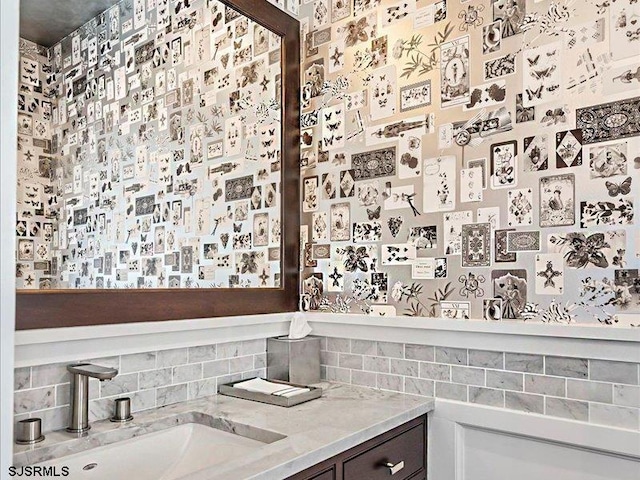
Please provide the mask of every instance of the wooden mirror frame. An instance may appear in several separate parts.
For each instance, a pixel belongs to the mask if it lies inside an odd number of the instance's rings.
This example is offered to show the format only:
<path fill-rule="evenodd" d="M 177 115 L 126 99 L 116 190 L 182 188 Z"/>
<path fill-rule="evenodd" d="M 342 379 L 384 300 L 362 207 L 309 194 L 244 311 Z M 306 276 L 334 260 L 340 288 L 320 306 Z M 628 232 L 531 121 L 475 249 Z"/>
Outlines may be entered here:
<path fill-rule="evenodd" d="M 55 290 L 20 290 L 16 292 L 16 329 L 20 330 L 186 319 L 288 312 L 297 310 L 299 290 L 299 229 L 300 225 L 299 204 L 299 115 L 300 43 L 299 22 L 265 0 L 217 0 L 281 36 L 282 93 L 281 140 L 281 280 L 279 288 L 110 289 L 106 290 L 73 289 Z"/>

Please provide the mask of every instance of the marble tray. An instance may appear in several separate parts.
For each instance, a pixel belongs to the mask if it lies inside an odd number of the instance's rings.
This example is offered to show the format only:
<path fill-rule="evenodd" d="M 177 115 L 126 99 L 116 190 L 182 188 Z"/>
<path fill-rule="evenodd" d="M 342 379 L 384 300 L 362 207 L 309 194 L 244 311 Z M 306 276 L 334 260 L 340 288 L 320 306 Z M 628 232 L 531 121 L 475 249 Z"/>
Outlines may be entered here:
<path fill-rule="evenodd" d="M 234 388 L 234 384 L 246 381 L 249 379 L 244 379 L 219 386 L 218 391 L 220 394 L 243 399 L 274 405 L 285 407 L 289 407 L 310 401 L 322 396 L 322 389 L 317 387 L 301 385 L 283 381 L 275 380 L 269 380 L 269 382 L 277 383 L 290 386 L 309 389 L 311 390 L 291 397 L 286 397 L 258 392 L 253 392 L 238 388 Z"/>

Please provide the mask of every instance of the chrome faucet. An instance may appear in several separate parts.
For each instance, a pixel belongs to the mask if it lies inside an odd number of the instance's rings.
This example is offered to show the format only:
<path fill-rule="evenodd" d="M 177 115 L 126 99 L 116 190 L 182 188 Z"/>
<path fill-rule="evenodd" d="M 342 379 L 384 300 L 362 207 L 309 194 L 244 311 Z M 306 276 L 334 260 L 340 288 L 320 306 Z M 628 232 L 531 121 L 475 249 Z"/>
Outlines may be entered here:
<path fill-rule="evenodd" d="M 88 420 L 88 397 L 89 377 L 96 378 L 101 381 L 113 379 L 118 373 L 118 369 L 100 366 L 87 363 L 69 364 L 66 369 L 72 374 L 71 380 L 70 399 L 70 408 L 69 425 L 66 431 L 74 433 L 82 433 L 88 431 L 90 427 Z"/>

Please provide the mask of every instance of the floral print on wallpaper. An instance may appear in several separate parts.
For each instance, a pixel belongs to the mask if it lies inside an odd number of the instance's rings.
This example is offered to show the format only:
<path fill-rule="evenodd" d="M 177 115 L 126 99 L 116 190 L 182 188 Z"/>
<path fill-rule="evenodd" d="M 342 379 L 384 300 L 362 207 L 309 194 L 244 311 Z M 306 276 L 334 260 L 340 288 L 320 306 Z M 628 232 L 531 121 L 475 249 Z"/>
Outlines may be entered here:
<path fill-rule="evenodd" d="M 18 148 L 17 287 L 26 289 L 75 288 L 274 287 L 280 283 L 280 89 L 281 83 L 280 38 L 216 0 L 124 0 L 101 14 L 49 49 L 21 40 Z"/>
<path fill-rule="evenodd" d="M 304 0 L 299 8 L 303 56 L 301 127 L 303 308 L 331 312 L 502 320 L 536 320 L 565 323 L 640 324 L 640 236 L 635 215 L 640 169 L 640 33 L 637 29 L 640 5 L 632 0 L 601 2 L 593 0 L 449 0 L 437 2 L 421 0 Z"/>

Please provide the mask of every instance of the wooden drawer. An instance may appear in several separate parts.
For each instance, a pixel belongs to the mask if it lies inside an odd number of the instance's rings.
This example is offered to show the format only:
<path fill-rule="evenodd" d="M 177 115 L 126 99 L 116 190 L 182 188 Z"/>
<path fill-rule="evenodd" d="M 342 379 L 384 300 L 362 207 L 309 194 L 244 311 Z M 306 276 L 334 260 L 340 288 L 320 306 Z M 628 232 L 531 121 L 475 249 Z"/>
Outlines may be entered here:
<path fill-rule="evenodd" d="M 425 435 L 424 424 L 414 427 L 344 462 L 343 466 L 344 480 L 380 480 L 384 479 L 405 480 L 423 470 L 426 463 Z M 386 464 L 397 465 L 402 461 L 405 465 L 394 474 Z"/>

